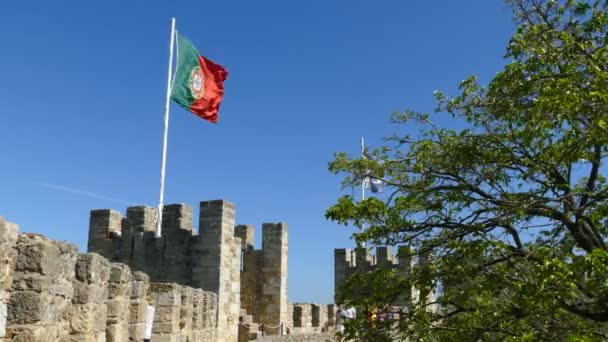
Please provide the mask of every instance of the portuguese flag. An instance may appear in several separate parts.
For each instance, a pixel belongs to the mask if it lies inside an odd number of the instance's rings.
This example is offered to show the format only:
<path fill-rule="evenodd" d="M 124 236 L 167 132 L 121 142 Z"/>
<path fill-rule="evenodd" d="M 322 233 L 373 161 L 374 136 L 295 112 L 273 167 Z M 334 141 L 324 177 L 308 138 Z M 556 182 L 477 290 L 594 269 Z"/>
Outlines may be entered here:
<path fill-rule="evenodd" d="M 191 42 L 177 33 L 177 63 L 175 76 L 171 92 L 171 98 L 178 104 L 200 117 L 213 123 L 217 122 L 219 108 L 223 97 L 224 90 L 223 83 L 226 79 L 228 75 L 227 70 L 221 66 L 200 55 Z"/>

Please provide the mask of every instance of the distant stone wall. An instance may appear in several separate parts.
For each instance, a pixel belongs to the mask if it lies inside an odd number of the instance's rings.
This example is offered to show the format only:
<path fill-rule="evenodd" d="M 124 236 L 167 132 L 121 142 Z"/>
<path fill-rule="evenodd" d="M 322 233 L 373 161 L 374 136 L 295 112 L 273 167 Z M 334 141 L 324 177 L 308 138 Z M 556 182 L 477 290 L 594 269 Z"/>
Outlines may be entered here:
<path fill-rule="evenodd" d="M 337 341 L 333 333 L 314 333 L 312 334 L 300 334 L 294 335 L 272 336 L 265 336 L 257 339 L 254 341 L 267 342 L 318 342 Z"/>
<path fill-rule="evenodd" d="M 334 281 L 335 279 L 334 293 L 336 293 L 342 284 L 354 273 L 366 273 L 378 268 L 389 268 L 394 269 L 405 276 L 409 274 L 412 262 L 410 250 L 408 246 L 399 246 L 399 251 L 397 255 L 393 254 L 392 247 L 377 247 L 375 256 L 370 249 L 366 248 L 344 249 L 334 249 Z"/>
<path fill-rule="evenodd" d="M 290 334 L 309 334 L 334 331 L 335 325 L 336 308 L 334 304 L 325 305 L 313 303 L 290 303 L 288 311 L 292 314 L 292 318 L 289 324 L 289 329 L 286 330 Z"/>
<path fill-rule="evenodd" d="M 217 294 L 176 284 L 150 283 L 149 277 L 141 272 L 132 272 L 128 265 L 113 263 L 95 253 L 79 254 L 75 245 L 51 240 L 36 234 L 18 234 L 16 225 L 6 222 L 0 216 L 0 341 L 30 342 L 81 341 L 101 342 L 106 341 L 142 341 L 145 324 L 146 294 L 150 288 L 156 309 L 153 327 L 153 341 L 218 341 L 217 324 Z"/>
<path fill-rule="evenodd" d="M 334 249 L 334 298 L 337 302 L 336 294 L 343 283 L 352 275 L 356 273 L 365 273 L 382 268 L 395 270 L 401 276 L 406 278 L 410 276 L 412 266 L 416 265 L 421 266 L 428 265 L 430 260 L 428 253 L 419 254 L 414 259 L 415 253 L 409 246 L 397 246 L 398 250 L 397 256 L 393 254 L 393 247 L 389 246 L 377 247 L 375 255 L 370 248 L 340 249 Z M 429 303 L 434 301 L 435 295 L 434 291 L 426 291 L 422 292 L 413 287 L 402 292 L 404 293 L 391 303 L 385 303 L 391 305 L 400 306 L 407 305 L 412 302 L 424 302 Z M 369 294 L 364 292 L 358 293 L 351 293 L 352 296 L 364 297 Z M 436 310 L 435 306 L 429 306 L 428 310 Z"/>

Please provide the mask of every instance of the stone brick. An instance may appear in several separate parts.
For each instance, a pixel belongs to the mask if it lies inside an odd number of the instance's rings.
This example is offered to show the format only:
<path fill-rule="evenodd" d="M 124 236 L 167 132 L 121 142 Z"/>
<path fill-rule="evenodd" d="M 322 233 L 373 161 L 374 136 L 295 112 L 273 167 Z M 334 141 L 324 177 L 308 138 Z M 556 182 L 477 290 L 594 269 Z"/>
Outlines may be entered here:
<path fill-rule="evenodd" d="M 90 284 L 99 282 L 100 281 L 107 281 L 109 278 L 109 264 L 108 260 L 95 253 L 80 254 L 76 266 L 76 279 Z"/>
<path fill-rule="evenodd" d="M 109 281 L 111 282 L 122 283 L 126 283 L 130 280 L 131 276 L 131 272 L 127 265 L 117 263 L 113 263 L 111 268 Z"/>
<path fill-rule="evenodd" d="M 20 324 L 24 324 L 33 323 L 41 320 L 44 316 L 48 307 L 46 300 L 41 294 L 31 291 L 19 291 L 13 293 L 9 302 L 8 319 L 9 323 Z"/>
<path fill-rule="evenodd" d="M 100 210 L 92 210 L 90 213 L 89 234 L 88 241 L 88 251 L 91 252 L 107 253 L 111 250 L 112 246 L 110 238 L 110 232 L 117 232 L 122 230 L 122 217 L 118 211 L 110 209 L 102 209 Z"/>
<path fill-rule="evenodd" d="M 241 249 L 245 251 L 248 250 L 253 249 L 254 245 L 254 234 L 255 230 L 252 225 L 237 225 L 235 228 L 235 236 L 241 238 Z"/>
<path fill-rule="evenodd" d="M 136 206 L 127 208 L 126 213 L 126 221 L 125 219 L 126 226 L 125 228 L 133 232 L 154 232 L 155 228 L 155 224 L 157 215 L 157 209 L 152 207 L 140 206 Z"/>
<path fill-rule="evenodd" d="M 20 251 L 17 258 L 17 262 L 15 267 L 15 271 L 20 272 L 35 272 L 44 275 L 52 274 L 57 272 L 58 266 L 57 260 L 59 257 L 59 250 L 51 244 L 42 242 L 44 241 L 39 237 L 30 238 L 22 234 L 19 239 L 19 243 L 21 244 Z"/>
<path fill-rule="evenodd" d="M 91 334 L 94 330 L 95 326 L 94 322 L 95 318 L 94 312 L 94 308 L 90 306 L 89 307 L 82 305 L 80 306 L 75 306 L 72 314 L 70 317 L 70 329 L 72 334 Z"/>
<path fill-rule="evenodd" d="M 145 329 L 145 325 L 144 323 L 141 323 L 137 324 L 133 324 L 129 325 L 129 340 L 132 341 L 142 341 L 143 339 Z"/>
<path fill-rule="evenodd" d="M 179 326 L 178 322 L 156 322 L 155 320 L 153 327 L 153 333 L 156 334 L 175 334 L 179 333 Z"/>
<path fill-rule="evenodd" d="M 124 342 L 128 341 L 128 331 L 124 327 L 119 324 L 112 324 L 114 325 L 109 325 L 106 330 L 106 342 Z"/>
<path fill-rule="evenodd" d="M 163 215 L 162 219 L 163 235 L 172 232 L 170 231 L 182 230 L 191 232 L 193 227 L 192 214 L 192 207 L 184 204 L 172 204 L 163 206 Z"/>
<path fill-rule="evenodd" d="M 18 225 L 15 224 L 4 220 L 4 219 L 1 215 L 0 218 L 0 243 L 8 243 L 12 242 L 14 243 L 18 238 Z"/>
<path fill-rule="evenodd" d="M 37 273 L 20 273 L 13 278 L 12 289 L 18 291 L 29 290 L 40 293 L 44 291 L 48 291 L 50 286 L 50 282 L 48 277 L 45 277 Z"/>

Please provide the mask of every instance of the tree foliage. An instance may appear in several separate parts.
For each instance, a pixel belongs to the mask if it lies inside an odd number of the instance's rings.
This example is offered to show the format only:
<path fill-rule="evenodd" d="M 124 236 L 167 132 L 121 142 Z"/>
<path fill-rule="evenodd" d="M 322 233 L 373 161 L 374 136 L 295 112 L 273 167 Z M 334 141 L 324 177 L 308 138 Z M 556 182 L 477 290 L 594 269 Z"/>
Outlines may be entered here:
<path fill-rule="evenodd" d="M 356 185 L 365 175 L 386 181 L 386 196 L 358 202 L 349 196 L 342 197 L 326 213 L 328 219 L 365 228 L 354 234 L 356 241 L 380 245 L 407 244 L 417 253 L 431 253 L 429 265 L 413 267 L 410 277 L 401 277 L 392 270 L 381 270 L 349 280 L 339 295 L 346 301 L 367 308 L 387 305 L 393 299 L 406 297 L 411 285 L 421 290 L 437 289 L 436 301 L 414 301 L 398 324 L 371 325 L 362 319 L 349 325 L 348 334 L 362 340 L 388 340 L 408 336 L 412 339 L 466 341 L 485 340 L 528 341 L 583 340 L 608 340 L 608 253 L 606 243 L 608 231 L 608 190 L 603 163 L 608 151 L 608 5 L 606 1 L 542 0 L 507 0 L 513 11 L 518 28 L 508 45 L 505 57 L 509 63 L 484 87 L 473 76 L 462 82 L 458 95 L 452 98 L 436 91 L 437 110 L 431 115 L 414 111 L 393 114 L 392 119 L 399 131 L 417 124 L 421 132 L 416 136 L 398 132 L 386 139 L 387 145 L 370 152 L 376 157 L 363 159 L 337 153 L 329 168 L 332 172 L 344 175 L 344 186 Z M 437 125 L 437 121 L 462 123 L 463 128 L 457 130 Z M 349 296 L 362 288 L 370 295 L 364 298 Z M 435 312 L 428 309 L 436 303 L 441 308 Z"/>

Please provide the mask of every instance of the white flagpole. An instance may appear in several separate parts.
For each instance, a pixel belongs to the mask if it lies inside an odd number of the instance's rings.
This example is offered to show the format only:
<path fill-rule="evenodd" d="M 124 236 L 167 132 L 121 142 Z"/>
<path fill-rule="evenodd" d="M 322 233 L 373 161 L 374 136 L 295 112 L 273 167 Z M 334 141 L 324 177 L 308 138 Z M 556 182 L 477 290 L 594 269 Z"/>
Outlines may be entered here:
<path fill-rule="evenodd" d="M 361 199 L 362 201 L 365 200 L 365 195 L 366 177 L 363 177 L 361 185 Z M 361 158 L 365 158 L 364 149 L 365 151 L 364 137 L 361 137 Z M 364 241 L 361 246 L 361 247 L 365 248 L 366 247 L 366 243 Z M 365 225 L 363 222 L 361 229 L 364 230 L 365 230 Z"/>
<path fill-rule="evenodd" d="M 365 200 L 365 181 L 366 177 L 364 177 L 362 178 L 361 189 L 361 193 L 362 191 L 361 197 L 362 201 Z M 365 138 L 361 137 L 361 158 L 364 158 L 364 150 L 365 146 L 364 143 L 364 139 Z"/>
<path fill-rule="evenodd" d="M 156 237 L 160 237 L 161 235 L 162 212 L 163 208 L 164 194 L 165 172 L 166 162 L 167 146 L 170 102 L 172 74 L 173 55 L 175 32 L 175 18 L 171 18 L 171 28 L 170 39 L 169 60 L 168 69 L 167 86 L 165 107 L 164 120 L 164 127 L 163 140 L 161 164 L 160 187 L 160 192 L 158 208 L 158 212 L 156 226 Z"/>

